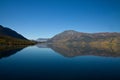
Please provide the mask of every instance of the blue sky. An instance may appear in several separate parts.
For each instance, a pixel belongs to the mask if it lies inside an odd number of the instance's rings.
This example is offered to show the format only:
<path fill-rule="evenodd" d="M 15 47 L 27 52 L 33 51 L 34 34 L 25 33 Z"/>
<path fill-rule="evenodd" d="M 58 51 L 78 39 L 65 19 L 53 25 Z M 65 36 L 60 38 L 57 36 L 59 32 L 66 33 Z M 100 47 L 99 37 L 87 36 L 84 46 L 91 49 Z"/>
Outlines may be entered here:
<path fill-rule="evenodd" d="M 54 36 L 54 35 L 59 33 L 65 30 L 75 30 L 81 32 L 88 32 L 92 33 L 99 32 L 120 32 L 120 0 L 0 0 L 0 24 L 4 26 L 8 27 L 16 31 L 29 39 L 45 38 L 49 38 Z"/>

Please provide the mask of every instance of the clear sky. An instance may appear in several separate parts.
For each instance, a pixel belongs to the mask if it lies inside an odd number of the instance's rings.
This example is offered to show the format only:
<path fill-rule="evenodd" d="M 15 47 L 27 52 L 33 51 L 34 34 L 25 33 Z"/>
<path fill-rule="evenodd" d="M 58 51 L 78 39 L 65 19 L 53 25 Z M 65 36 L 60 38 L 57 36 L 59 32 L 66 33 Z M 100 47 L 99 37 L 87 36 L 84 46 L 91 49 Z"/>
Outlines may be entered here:
<path fill-rule="evenodd" d="M 82 32 L 88 32 L 92 33 L 97 32 L 120 32 L 120 0 L 0 0 L 0 24 L 4 26 L 8 27 L 16 31 L 24 36 L 29 39 L 45 38 L 49 38 L 54 36 L 54 35 L 59 33 L 65 30 L 74 30 Z"/>

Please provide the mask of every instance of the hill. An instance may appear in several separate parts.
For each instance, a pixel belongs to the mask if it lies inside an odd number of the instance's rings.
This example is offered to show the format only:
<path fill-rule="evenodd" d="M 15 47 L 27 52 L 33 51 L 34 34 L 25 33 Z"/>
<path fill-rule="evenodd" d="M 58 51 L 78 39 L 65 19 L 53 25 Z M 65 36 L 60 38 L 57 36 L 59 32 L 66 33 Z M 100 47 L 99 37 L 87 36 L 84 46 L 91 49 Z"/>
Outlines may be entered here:
<path fill-rule="evenodd" d="M 97 46 L 100 45 L 98 46 L 102 46 L 105 45 L 103 46 L 110 45 L 120 45 L 120 33 L 115 32 L 111 33 L 110 32 L 96 33 L 87 33 L 79 32 L 72 30 L 68 30 L 66 31 L 65 31 L 61 33 L 56 35 L 48 41 L 48 42 L 56 44 L 58 43 L 73 44 L 79 45 L 77 44 L 81 45 L 85 46 L 86 45 Z"/>
<path fill-rule="evenodd" d="M 1 24 L 0 26 L 0 36 L 7 36 L 14 37 L 14 38 L 27 40 L 27 39 L 15 31 L 9 28 L 5 27 L 4 28 Z"/>
<path fill-rule="evenodd" d="M 34 42 L 29 40 L 26 38 L 22 36 L 22 35 L 11 29 L 6 27 L 3 27 L 1 24 L 0 27 L 0 45 L 23 45 L 34 44 Z"/>

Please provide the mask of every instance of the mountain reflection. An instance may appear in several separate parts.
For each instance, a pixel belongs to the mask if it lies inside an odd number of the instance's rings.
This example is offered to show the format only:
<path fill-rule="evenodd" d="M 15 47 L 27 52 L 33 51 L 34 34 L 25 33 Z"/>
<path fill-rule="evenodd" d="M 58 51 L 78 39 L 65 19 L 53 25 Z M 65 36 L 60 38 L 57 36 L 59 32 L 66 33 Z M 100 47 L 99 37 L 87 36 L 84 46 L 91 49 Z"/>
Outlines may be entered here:
<path fill-rule="evenodd" d="M 18 52 L 19 51 L 20 51 L 27 46 L 21 45 L 19 46 L 0 46 L 0 59 L 6 57 L 8 57 Z"/>
<path fill-rule="evenodd" d="M 90 55 L 99 56 L 114 57 L 120 57 L 120 45 L 115 45 L 103 46 L 95 45 L 97 46 L 84 45 L 84 46 L 79 44 L 75 45 L 71 44 L 66 44 L 59 43 L 55 44 L 52 44 L 48 46 L 55 51 L 56 52 L 57 52 L 62 55 L 66 57 L 73 57 L 77 56 Z"/>
<path fill-rule="evenodd" d="M 36 44 L 37 47 L 40 48 L 49 48 L 47 43 L 40 43 Z"/>

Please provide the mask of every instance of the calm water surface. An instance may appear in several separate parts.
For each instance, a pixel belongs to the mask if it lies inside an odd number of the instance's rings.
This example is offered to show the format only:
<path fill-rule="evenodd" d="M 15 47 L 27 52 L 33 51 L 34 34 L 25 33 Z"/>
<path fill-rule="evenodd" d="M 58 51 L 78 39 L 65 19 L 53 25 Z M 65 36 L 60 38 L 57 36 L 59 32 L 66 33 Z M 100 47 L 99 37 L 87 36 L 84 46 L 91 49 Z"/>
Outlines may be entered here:
<path fill-rule="evenodd" d="M 119 52 L 115 55 L 111 55 L 112 54 L 110 51 L 110 56 L 107 52 L 103 54 L 103 50 L 97 51 L 91 51 L 89 50 L 85 52 L 84 50 L 80 50 L 80 48 L 72 48 L 72 49 L 64 47 L 64 48 L 52 46 L 47 47 L 46 45 L 36 45 L 34 46 L 30 46 L 23 48 L 20 47 L 16 49 L 10 49 L 2 50 L 0 53 L 0 80 L 81 80 L 79 79 L 86 80 L 99 80 L 97 79 L 106 80 L 120 80 L 120 61 Z"/>

